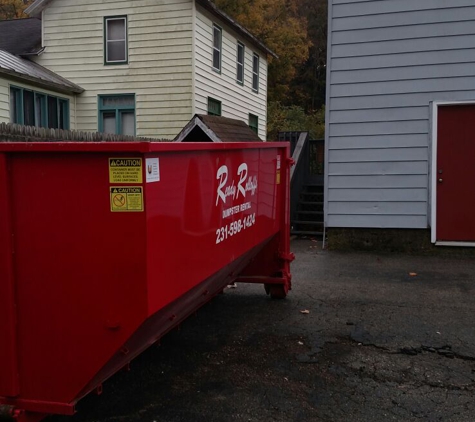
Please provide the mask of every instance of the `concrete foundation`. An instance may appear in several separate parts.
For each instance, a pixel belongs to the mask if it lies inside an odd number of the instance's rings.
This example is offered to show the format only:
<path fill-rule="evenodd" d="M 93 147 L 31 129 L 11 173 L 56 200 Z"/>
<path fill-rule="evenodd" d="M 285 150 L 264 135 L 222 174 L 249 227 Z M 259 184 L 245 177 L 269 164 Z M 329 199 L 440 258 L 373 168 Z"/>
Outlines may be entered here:
<path fill-rule="evenodd" d="M 359 228 L 329 228 L 327 231 L 327 245 L 330 250 L 349 251 L 372 251 L 394 253 L 392 252 L 439 254 L 460 255 L 473 254 L 475 257 L 475 248 L 444 247 L 436 246 L 431 243 L 431 236 L 430 229 L 381 229 Z"/>

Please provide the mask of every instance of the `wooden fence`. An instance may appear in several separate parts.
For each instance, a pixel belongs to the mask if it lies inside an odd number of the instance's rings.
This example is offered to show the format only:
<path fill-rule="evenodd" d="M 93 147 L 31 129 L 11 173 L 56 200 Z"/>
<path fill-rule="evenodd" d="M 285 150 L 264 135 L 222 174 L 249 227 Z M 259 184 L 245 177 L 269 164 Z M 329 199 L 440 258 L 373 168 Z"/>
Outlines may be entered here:
<path fill-rule="evenodd" d="M 170 140 L 164 139 L 145 138 L 94 132 L 87 132 L 68 130 L 43 128 L 6 123 L 0 123 L 0 142 L 170 142 Z"/>

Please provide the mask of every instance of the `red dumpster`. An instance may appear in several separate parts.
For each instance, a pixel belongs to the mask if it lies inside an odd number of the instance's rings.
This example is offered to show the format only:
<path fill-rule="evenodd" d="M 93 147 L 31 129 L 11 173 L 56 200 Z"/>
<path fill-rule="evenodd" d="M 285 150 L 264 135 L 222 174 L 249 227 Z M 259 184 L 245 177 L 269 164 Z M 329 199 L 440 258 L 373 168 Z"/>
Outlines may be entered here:
<path fill-rule="evenodd" d="M 284 297 L 290 288 L 289 264 L 293 257 L 289 250 L 289 153 L 287 143 L 191 144 L 137 142 L 133 143 L 0 143 L 0 333 L 0 401 L 18 421 L 37 422 L 48 414 L 74 414 L 76 402 L 90 392 L 102 388 L 100 384 L 233 281 L 262 283 L 273 297 Z"/>

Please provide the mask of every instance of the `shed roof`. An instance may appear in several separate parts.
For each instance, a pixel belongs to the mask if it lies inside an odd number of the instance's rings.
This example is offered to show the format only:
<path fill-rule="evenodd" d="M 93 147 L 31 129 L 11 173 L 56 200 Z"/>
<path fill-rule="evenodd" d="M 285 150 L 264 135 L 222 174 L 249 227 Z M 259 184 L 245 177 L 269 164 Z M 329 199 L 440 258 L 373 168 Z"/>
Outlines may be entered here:
<path fill-rule="evenodd" d="M 213 14 L 221 19 L 231 27 L 239 34 L 268 54 L 276 58 L 278 56 L 260 40 L 244 27 L 237 22 L 221 10 L 210 0 L 196 0 L 197 4 L 198 4 Z M 53 0 L 36 0 L 24 11 L 28 14 L 34 16 L 38 16 L 48 5 Z"/>
<path fill-rule="evenodd" d="M 84 91 L 84 89 L 49 70 L 31 61 L 14 55 L 4 50 L 0 50 L 0 76 L 5 75 L 18 79 L 34 83 L 47 89 L 51 89 L 56 91 L 70 93 L 80 93 Z"/>
<path fill-rule="evenodd" d="M 243 121 L 217 116 L 202 115 L 196 114 L 191 120 L 177 136 L 174 141 L 177 142 L 263 142 L 256 133 Z"/>
<path fill-rule="evenodd" d="M 41 19 L 35 18 L 27 18 L 25 19 L 5 20 L 0 22 L 0 49 L 8 52 L 12 54 L 23 56 L 28 55 L 37 55 L 42 49 L 42 43 L 41 36 L 42 28 Z"/>

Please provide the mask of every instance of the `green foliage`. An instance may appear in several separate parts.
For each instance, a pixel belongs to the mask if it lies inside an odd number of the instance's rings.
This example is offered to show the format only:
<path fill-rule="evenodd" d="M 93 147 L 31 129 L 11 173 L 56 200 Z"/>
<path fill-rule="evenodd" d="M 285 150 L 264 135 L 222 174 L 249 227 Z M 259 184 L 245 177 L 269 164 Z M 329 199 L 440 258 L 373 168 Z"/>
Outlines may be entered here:
<path fill-rule="evenodd" d="M 277 139 L 278 132 L 287 131 L 309 131 L 311 139 L 320 139 L 324 137 L 325 127 L 325 110 L 324 106 L 317 110 L 306 113 L 304 109 L 300 106 L 295 105 L 289 106 L 285 106 L 278 102 L 270 102 L 268 106 L 268 140 L 273 140 Z"/>
<path fill-rule="evenodd" d="M 323 138 L 324 126 L 324 112 L 326 81 L 327 39 L 327 0 L 214 0 L 219 7 L 247 28 L 277 54 L 279 59 L 270 59 L 268 81 L 268 139 L 275 139 L 278 131 L 310 130 L 313 138 Z"/>
<path fill-rule="evenodd" d="M 326 81 L 327 41 L 327 23 L 328 7 L 327 0 L 299 0 L 300 4 L 300 13 L 307 17 L 308 25 L 307 29 L 309 38 L 312 44 L 310 48 L 308 60 L 299 68 L 296 76 L 291 83 L 290 90 L 293 94 L 293 101 L 308 110 L 314 110 L 319 108 L 325 103 Z"/>
<path fill-rule="evenodd" d="M 22 18 L 28 17 L 24 14 L 24 10 L 32 3 L 32 0 L 25 1 L 21 0 L 0 0 L 0 20 L 6 20 Z"/>
<path fill-rule="evenodd" d="M 278 55 L 278 59 L 269 58 L 269 88 L 268 95 L 270 101 L 291 102 L 293 95 L 290 91 L 291 82 L 299 72 L 299 67 L 305 64 L 309 56 L 310 41 L 307 32 L 307 20 L 305 16 L 299 13 L 298 0 L 249 0 L 245 1 L 227 0 L 214 0 L 218 7 L 238 21 L 248 29 Z"/>

